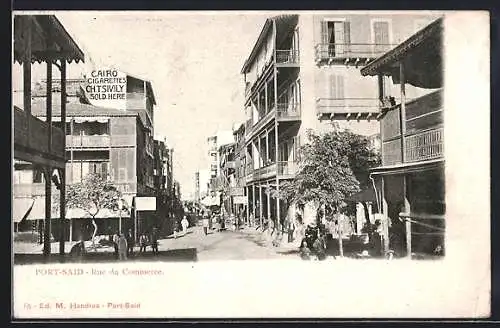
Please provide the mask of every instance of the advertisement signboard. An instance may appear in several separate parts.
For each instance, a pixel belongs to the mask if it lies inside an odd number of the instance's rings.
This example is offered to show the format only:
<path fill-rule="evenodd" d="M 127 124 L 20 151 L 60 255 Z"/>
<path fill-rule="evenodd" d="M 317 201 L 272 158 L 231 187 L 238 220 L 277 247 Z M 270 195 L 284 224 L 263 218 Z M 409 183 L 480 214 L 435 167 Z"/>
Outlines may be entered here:
<path fill-rule="evenodd" d="M 155 211 L 156 209 L 156 197 L 136 197 L 135 200 L 135 209 L 138 211 Z"/>
<path fill-rule="evenodd" d="M 112 68 L 103 67 L 90 70 L 85 75 L 84 91 L 88 100 L 92 105 L 100 107 L 120 109 L 125 110 L 126 108 L 127 92 L 127 75 L 119 70 Z"/>

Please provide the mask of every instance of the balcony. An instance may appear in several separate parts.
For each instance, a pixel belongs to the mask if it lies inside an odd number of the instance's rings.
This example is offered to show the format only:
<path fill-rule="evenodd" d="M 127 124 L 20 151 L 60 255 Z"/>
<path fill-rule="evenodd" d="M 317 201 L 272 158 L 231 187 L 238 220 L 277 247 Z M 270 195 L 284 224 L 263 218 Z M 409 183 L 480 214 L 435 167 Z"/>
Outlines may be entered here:
<path fill-rule="evenodd" d="M 279 67 L 298 67 L 300 63 L 299 51 L 297 50 L 276 50 L 276 65 Z"/>
<path fill-rule="evenodd" d="M 356 119 L 358 120 L 365 119 L 369 120 L 377 117 L 380 112 L 380 102 L 378 98 L 317 98 L 316 105 L 317 114 L 320 119 L 347 119 L 345 120 Z"/>
<path fill-rule="evenodd" d="M 246 183 L 250 182 L 255 180 L 266 179 L 278 176 L 278 178 L 284 179 L 293 178 L 298 170 L 298 163 L 293 161 L 278 161 L 280 162 L 270 164 L 266 166 L 256 169 L 247 170 Z"/>
<path fill-rule="evenodd" d="M 315 51 L 316 64 L 322 64 L 343 63 L 346 65 L 365 65 L 370 61 L 382 55 L 394 47 L 396 45 L 386 44 L 362 43 L 334 43 L 330 44 L 326 43 L 316 44 Z"/>
<path fill-rule="evenodd" d="M 97 149 L 108 148 L 111 146 L 110 137 L 109 135 L 103 135 L 81 136 L 74 136 L 68 135 L 66 138 L 67 148 L 76 148 L 93 149 Z"/>
<path fill-rule="evenodd" d="M 277 174 L 282 178 L 293 178 L 298 171 L 298 163 L 294 161 L 279 161 L 278 164 L 278 170 Z"/>
<path fill-rule="evenodd" d="M 300 110 L 301 108 L 299 103 L 290 103 L 284 102 L 282 103 L 278 103 L 277 118 L 280 121 L 296 120 L 300 120 L 300 116 L 301 114 Z"/>
<path fill-rule="evenodd" d="M 444 130 L 442 126 L 437 128 L 432 128 L 428 130 L 409 135 L 407 134 L 405 138 L 405 155 L 407 163 L 412 163 L 444 158 Z M 389 141 L 383 142 L 382 163 L 384 166 L 393 165 L 401 163 L 401 142 L 399 137 L 397 139 Z"/>
<path fill-rule="evenodd" d="M 251 138 L 255 134 L 257 133 L 274 119 L 276 119 L 281 122 L 287 122 L 300 121 L 301 117 L 301 107 L 299 103 L 279 102 L 277 110 L 273 107 L 269 112 L 259 119 L 255 125 L 251 125 L 252 120 L 247 121 L 247 126 L 246 131 L 247 138 Z"/>
<path fill-rule="evenodd" d="M 405 137 L 405 153 L 407 162 L 415 162 L 435 159 L 443 157 L 444 153 L 443 148 L 444 130 L 441 126 L 441 128 L 420 132 L 416 134 Z"/>
<path fill-rule="evenodd" d="M 443 122 L 442 89 L 417 98 L 406 103 L 406 122 L 405 145 L 405 162 L 415 162 L 439 159 L 444 157 L 443 148 L 444 139 L 443 130 Z M 384 166 L 402 163 L 400 118 L 399 111 L 394 109 L 386 112 L 381 122 L 381 126 L 383 139 L 382 146 L 382 163 Z M 396 107 L 400 107 L 399 103 Z"/>
<path fill-rule="evenodd" d="M 18 158 L 29 161 L 33 161 L 35 157 L 51 157 L 55 156 L 64 159 L 65 150 L 63 145 L 64 141 L 64 132 L 60 129 L 52 126 L 52 137 L 51 150 L 49 151 L 48 139 L 49 129 L 49 124 L 35 117 L 16 107 L 14 107 L 14 146 L 16 159 L 19 155 L 25 158 Z M 28 124 L 30 128 L 28 131 Z"/>

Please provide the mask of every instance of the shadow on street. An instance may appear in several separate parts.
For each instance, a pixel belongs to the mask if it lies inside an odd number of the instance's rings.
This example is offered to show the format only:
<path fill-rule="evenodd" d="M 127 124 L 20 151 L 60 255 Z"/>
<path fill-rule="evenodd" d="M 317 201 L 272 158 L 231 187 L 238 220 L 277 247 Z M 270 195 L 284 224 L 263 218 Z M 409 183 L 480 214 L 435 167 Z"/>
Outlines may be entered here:
<path fill-rule="evenodd" d="M 197 261 L 197 248 L 186 248 L 184 249 L 178 249 L 162 251 L 155 255 L 151 251 L 143 253 L 134 252 L 134 254 L 128 256 L 127 260 L 123 261 L 116 259 L 114 254 L 109 252 L 94 252 L 90 251 L 81 256 L 73 256 L 69 254 L 61 256 L 60 254 L 52 254 L 47 258 L 42 254 L 14 254 L 14 264 L 17 265 L 36 264 L 57 263 L 95 263 L 118 262 L 148 262 L 152 261 L 167 262 L 190 262 Z"/>

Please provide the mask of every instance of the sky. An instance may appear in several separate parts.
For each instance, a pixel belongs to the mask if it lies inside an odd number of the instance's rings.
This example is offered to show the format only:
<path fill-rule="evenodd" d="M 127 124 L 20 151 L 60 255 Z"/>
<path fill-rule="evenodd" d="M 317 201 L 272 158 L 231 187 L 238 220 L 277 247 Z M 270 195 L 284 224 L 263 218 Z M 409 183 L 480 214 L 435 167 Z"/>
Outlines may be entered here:
<path fill-rule="evenodd" d="M 174 148 L 174 178 L 180 182 L 183 195 L 187 196 L 194 193 L 194 175 L 197 170 L 209 168 L 206 139 L 220 130 L 231 130 L 234 123 L 244 122 L 244 83 L 240 70 L 258 36 L 268 14 L 260 13 L 168 12 L 122 12 L 118 13 L 85 11 L 81 12 L 57 12 L 56 16 L 85 53 L 87 66 L 111 65 L 127 73 L 151 81 L 157 102 L 154 117 L 155 133 L 166 137 L 168 145 Z M 68 77 L 78 77 L 82 66 L 68 65 Z M 45 78 L 45 67 L 33 68 L 33 80 Z"/>

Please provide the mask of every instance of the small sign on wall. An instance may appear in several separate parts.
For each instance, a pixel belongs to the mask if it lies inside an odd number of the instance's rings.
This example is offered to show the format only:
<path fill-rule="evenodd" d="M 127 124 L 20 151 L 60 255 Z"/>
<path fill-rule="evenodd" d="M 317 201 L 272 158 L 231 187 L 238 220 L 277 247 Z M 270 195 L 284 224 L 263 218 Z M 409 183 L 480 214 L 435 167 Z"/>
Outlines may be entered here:
<path fill-rule="evenodd" d="M 136 197 L 135 200 L 135 209 L 138 211 L 155 211 L 156 209 L 156 197 Z"/>

